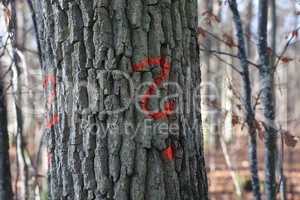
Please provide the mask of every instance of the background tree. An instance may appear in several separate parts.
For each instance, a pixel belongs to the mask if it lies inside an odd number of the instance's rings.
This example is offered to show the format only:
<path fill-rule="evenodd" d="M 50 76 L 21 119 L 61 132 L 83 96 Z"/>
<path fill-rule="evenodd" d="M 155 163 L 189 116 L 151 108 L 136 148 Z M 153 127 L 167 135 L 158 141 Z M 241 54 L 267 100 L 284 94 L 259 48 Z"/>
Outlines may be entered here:
<path fill-rule="evenodd" d="M 8 88 L 5 83 L 5 75 L 7 74 L 7 70 L 3 63 L 1 59 L 0 61 L 0 118 L 0 199 L 12 199 L 13 195 L 12 191 L 11 178 L 10 164 L 9 147 L 9 136 L 7 126 L 8 128 L 7 111 L 7 101 L 6 97 L 7 97 L 6 93 Z M 1 28 L 0 41 L 0 58 L 2 58 L 4 54 L 5 45 L 3 39 L 6 35 L 9 23 L 9 17 L 8 10 L 0 0 L 0 24 Z"/>
<path fill-rule="evenodd" d="M 261 97 L 261 101 L 264 114 L 265 140 L 265 177 L 266 195 L 268 200 L 276 199 L 276 179 L 275 175 L 276 161 L 276 154 L 277 136 L 278 130 L 275 126 L 275 110 L 273 88 L 273 69 L 270 63 L 270 57 L 268 53 L 268 39 L 267 35 L 268 15 L 268 1 L 261 0 L 259 3 L 259 11 L 258 18 L 259 16 L 258 26 L 258 52 L 260 60 L 259 72 L 260 76 Z"/>
<path fill-rule="evenodd" d="M 260 200 L 261 198 L 259 183 L 258 169 L 257 148 L 257 134 L 255 118 L 255 114 L 253 110 L 252 99 L 252 91 L 250 79 L 248 58 L 246 50 L 246 45 L 244 37 L 244 32 L 241 19 L 236 1 L 232 0 L 229 4 L 233 14 L 233 18 L 235 25 L 236 29 L 236 33 L 238 41 L 238 54 L 240 61 L 241 67 L 242 87 L 242 91 L 243 89 L 241 100 L 245 114 L 245 121 L 248 127 L 249 137 L 249 155 L 250 167 L 252 183 L 253 192 L 255 199 Z"/>
<path fill-rule="evenodd" d="M 0 82 L 0 199 L 12 199 L 11 179 L 10 172 L 10 162 L 8 150 L 9 150 L 9 141 L 7 127 L 7 116 L 5 98 L 5 88 L 2 86 L 4 85 L 1 79 Z"/>

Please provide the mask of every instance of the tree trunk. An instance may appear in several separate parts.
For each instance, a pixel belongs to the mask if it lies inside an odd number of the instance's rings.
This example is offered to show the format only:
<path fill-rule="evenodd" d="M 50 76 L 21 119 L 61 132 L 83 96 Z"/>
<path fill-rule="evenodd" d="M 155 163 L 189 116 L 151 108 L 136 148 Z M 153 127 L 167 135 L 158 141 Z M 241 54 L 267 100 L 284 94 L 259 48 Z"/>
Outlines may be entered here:
<path fill-rule="evenodd" d="M 8 153 L 9 147 L 9 141 L 7 127 L 7 116 L 6 109 L 4 84 L 3 83 L 1 79 L 0 82 L 0 199 L 12 199 L 11 180 L 10 172 L 9 151 Z"/>
<path fill-rule="evenodd" d="M 258 52 L 260 59 L 259 73 L 260 75 L 261 98 L 261 102 L 264 114 L 265 140 L 265 186 L 267 199 L 270 200 L 276 199 L 276 179 L 275 175 L 276 161 L 277 129 L 274 122 L 275 118 L 275 110 L 273 88 L 273 75 L 272 77 L 273 69 L 270 63 L 270 57 L 268 54 L 267 36 L 268 14 L 268 1 L 260 0 L 259 3 L 259 10 L 258 33 Z"/>
<path fill-rule="evenodd" d="M 155 200 L 189 200 L 207 199 L 207 182 L 203 151 L 199 94 L 200 75 L 199 54 L 197 40 L 197 0 L 170 1 L 164 0 L 132 0 L 92 1 L 88 0 L 74 1 L 65 0 L 57 1 L 37 0 L 35 4 L 39 23 L 45 78 L 45 86 L 48 99 L 48 120 L 47 124 L 49 136 L 49 191 L 50 199 L 88 200 L 93 199 L 140 200 L 144 199 Z M 153 111 L 162 103 L 163 107 L 158 111 Z M 164 84 L 171 80 L 173 84 Z M 171 112 L 176 108 L 176 113 Z M 163 127 L 164 131 L 158 130 Z"/>
<path fill-rule="evenodd" d="M 249 72 L 249 68 L 247 60 L 248 59 L 246 51 L 246 45 L 244 37 L 244 33 L 241 18 L 238 9 L 237 2 L 234 0 L 229 3 L 229 5 L 233 14 L 233 17 L 236 28 L 236 32 L 238 40 L 238 53 L 240 61 L 241 66 L 242 86 L 242 96 L 241 100 L 245 114 L 245 121 L 248 127 L 249 139 L 248 156 L 249 154 L 250 166 L 251 178 L 252 182 L 253 194 L 256 200 L 260 200 L 261 198 L 260 187 L 260 183 L 258 173 L 258 169 L 257 146 L 257 136 L 255 124 L 255 114 L 253 109 L 252 100 L 252 91 Z"/>

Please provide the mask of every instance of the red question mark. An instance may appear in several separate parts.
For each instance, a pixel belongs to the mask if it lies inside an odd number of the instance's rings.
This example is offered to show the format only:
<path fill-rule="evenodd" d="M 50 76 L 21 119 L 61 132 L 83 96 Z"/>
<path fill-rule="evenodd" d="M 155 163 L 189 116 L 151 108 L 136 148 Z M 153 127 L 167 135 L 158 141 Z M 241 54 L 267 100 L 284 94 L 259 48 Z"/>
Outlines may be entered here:
<path fill-rule="evenodd" d="M 145 67 L 152 65 L 159 65 L 161 68 L 161 72 L 158 76 L 154 78 L 154 82 L 149 86 L 142 98 L 140 102 L 140 104 L 142 111 L 147 113 L 148 117 L 149 117 L 155 120 L 160 120 L 165 119 L 172 114 L 175 109 L 175 102 L 169 101 L 164 103 L 164 107 L 162 111 L 154 112 L 150 112 L 149 109 L 149 101 L 150 96 L 155 94 L 157 86 L 159 86 L 165 81 L 169 78 L 170 70 L 171 65 L 170 64 L 167 60 L 166 58 L 157 57 L 155 58 L 148 58 L 141 61 L 139 63 L 133 64 L 133 70 L 136 71 L 141 71 L 145 69 Z M 163 152 L 164 157 L 169 160 L 173 160 L 174 158 L 174 150 L 171 144 L 170 146 L 166 148 Z"/>

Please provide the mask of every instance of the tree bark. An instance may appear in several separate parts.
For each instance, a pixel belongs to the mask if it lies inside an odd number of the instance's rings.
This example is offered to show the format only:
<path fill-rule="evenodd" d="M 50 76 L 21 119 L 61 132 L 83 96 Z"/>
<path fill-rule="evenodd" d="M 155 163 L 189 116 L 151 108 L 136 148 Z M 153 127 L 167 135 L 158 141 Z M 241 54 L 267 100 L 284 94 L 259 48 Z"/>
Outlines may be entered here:
<path fill-rule="evenodd" d="M 244 37 L 244 33 L 241 18 L 238 9 L 236 1 L 232 0 L 229 4 L 233 14 L 234 21 L 236 28 L 236 32 L 238 40 L 238 50 L 241 66 L 242 86 L 243 90 L 241 102 L 242 102 L 245 114 L 245 120 L 248 127 L 249 137 L 249 144 L 248 151 L 250 163 L 251 178 L 252 182 L 253 194 L 256 200 L 260 200 L 261 198 L 260 187 L 260 183 L 258 173 L 258 169 L 257 146 L 257 133 L 255 125 L 255 114 L 253 109 L 252 100 L 252 90 L 250 80 L 249 69 L 247 59 L 248 59 L 246 51 L 246 45 Z"/>
<path fill-rule="evenodd" d="M 4 84 L 3 83 L 1 79 L 0 82 L 0 199 L 12 199 L 11 177 L 10 170 L 9 151 L 8 153 L 9 147 L 9 140 L 7 128 L 7 113 L 6 109 Z"/>
<path fill-rule="evenodd" d="M 53 98 L 48 104 L 49 166 L 49 191 L 50 199 L 88 200 L 92 199 L 141 200 L 189 200 L 208 199 L 207 184 L 203 151 L 200 108 L 194 109 L 200 105 L 199 98 L 195 98 L 200 81 L 199 54 L 197 40 L 197 0 L 170 1 L 166 0 L 132 0 L 92 1 L 88 0 L 74 1 L 50 1 L 35 1 L 36 12 L 39 19 L 38 26 L 41 40 L 45 79 L 46 96 Z M 156 109 L 165 96 L 177 93 L 177 88 L 172 85 L 161 86 L 167 81 L 176 82 L 182 89 L 182 94 L 169 99 L 178 109 L 176 114 L 166 114 L 161 111 L 150 114 L 141 111 L 138 107 Z M 143 99 L 134 104 L 134 100 L 145 93 L 138 91 L 138 87 L 147 81 L 158 83 L 157 93 L 164 94 L 159 98 Z M 162 134 L 156 128 L 163 124 L 179 126 L 177 133 L 167 126 L 167 134 Z M 131 85 L 135 86 L 135 95 L 131 95 Z M 123 107 L 122 112 L 109 112 Z M 153 95 L 153 89 L 149 93 Z M 129 84 L 132 79 L 133 84 Z"/>
<path fill-rule="evenodd" d="M 270 57 L 267 50 L 268 47 L 267 42 L 268 9 L 268 1 L 262 0 L 259 3 L 259 10 L 258 33 L 258 52 L 260 59 L 260 63 L 259 72 L 260 76 L 261 98 L 261 102 L 264 114 L 265 138 L 265 181 L 266 195 L 268 200 L 276 199 L 276 179 L 275 175 L 276 161 L 277 129 L 274 122 L 275 118 L 275 108 L 274 103 L 273 84 L 273 69 L 270 63 Z"/>

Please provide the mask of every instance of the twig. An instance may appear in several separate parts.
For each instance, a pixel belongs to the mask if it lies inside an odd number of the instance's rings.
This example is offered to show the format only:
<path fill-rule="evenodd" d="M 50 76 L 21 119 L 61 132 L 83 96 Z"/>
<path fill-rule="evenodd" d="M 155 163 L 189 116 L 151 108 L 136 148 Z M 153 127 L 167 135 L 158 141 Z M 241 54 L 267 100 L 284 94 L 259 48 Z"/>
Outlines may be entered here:
<path fill-rule="evenodd" d="M 293 32 L 289 40 L 288 41 L 284 47 L 281 53 L 278 57 L 277 61 L 276 61 L 274 66 L 273 67 L 273 73 L 276 71 L 277 67 L 278 66 L 280 61 L 286 52 L 292 41 L 295 37 L 295 34 L 293 34 L 295 32 L 299 30 L 300 30 L 300 27 L 297 27 Z"/>
<path fill-rule="evenodd" d="M 239 74 L 243 73 L 241 71 L 237 69 L 238 68 L 233 65 L 234 64 L 229 63 L 218 55 L 217 54 L 213 54 L 218 60 L 229 66 L 235 71 Z"/>
<path fill-rule="evenodd" d="M 257 105 L 259 105 L 260 98 L 262 93 L 262 91 L 261 89 L 255 99 L 255 102 L 253 106 L 253 109 L 255 112 Z"/>
<path fill-rule="evenodd" d="M 235 185 L 236 193 L 239 198 L 241 198 L 242 194 L 241 189 L 236 172 L 233 169 L 233 168 L 230 158 L 227 148 L 227 146 L 222 135 L 221 134 L 220 141 L 222 149 L 222 152 L 224 156 L 226 163 L 230 172 L 230 174 L 232 178 L 234 185 Z"/>
<path fill-rule="evenodd" d="M 6 76 L 12 69 L 12 63 L 7 70 L 2 74 L 4 75 L 1 75 L 0 79 L 3 80 Z"/>
<path fill-rule="evenodd" d="M 201 48 L 198 50 L 212 53 L 223 55 L 229 56 L 237 59 L 239 59 L 241 58 L 237 55 L 232 54 L 227 52 L 217 51 L 219 50 L 215 50 L 203 49 Z M 251 61 L 247 60 L 248 64 L 249 64 L 257 68 L 259 68 L 259 65 L 256 64 Z M 203 46 L 202 44 L 199 45 Z"/>

